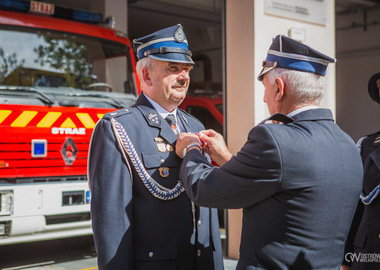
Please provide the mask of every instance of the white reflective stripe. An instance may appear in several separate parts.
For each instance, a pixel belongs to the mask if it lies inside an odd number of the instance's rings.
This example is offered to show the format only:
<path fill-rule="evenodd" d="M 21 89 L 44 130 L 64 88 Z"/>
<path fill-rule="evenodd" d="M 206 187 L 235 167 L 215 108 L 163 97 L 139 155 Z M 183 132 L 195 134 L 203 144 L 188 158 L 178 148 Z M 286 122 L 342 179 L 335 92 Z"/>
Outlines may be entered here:
<path fill-rule="evenodd" d="M 276 55 L 277 56 L 289 58 L 311 62 L 316 62 L 314 63 L 322 64 L 327 66 L 330 62 L 328 61 L 317 58 L 301 55 L 290 53 L 286 53 L 272 50 L 268 50 L 268 54 Z M 334 61 L 335 63 L 335 58 Z"/>
<path fill-rule="evenodd" d="M 168 38 L 164 38 L 153 40 L 142 45 L 138 47 L 137 52 L 142 49 L 153 44 L 159 43 L 160 42 L 171 41 L 175 41 L 174 37 L 170 37 Z M 187 40 L 182 41 L 187 44 Z"/>
<path fill-rule="evenodd" d="M 148 57 L 158 60 L 163 61 L 168 61 L 168 59 L 164 58 L 157 57 L 151 54 L 152 55 L 148 55 Z M 188 61 L 184 61 L 175 59 L 174 61 L 173 59 L 174 62 L 179 63 L 184 63 L 188 64 L 190 62 Z M 191 60 L 190 64 L 194 64 L 193 60 L 192 62 Z"/>

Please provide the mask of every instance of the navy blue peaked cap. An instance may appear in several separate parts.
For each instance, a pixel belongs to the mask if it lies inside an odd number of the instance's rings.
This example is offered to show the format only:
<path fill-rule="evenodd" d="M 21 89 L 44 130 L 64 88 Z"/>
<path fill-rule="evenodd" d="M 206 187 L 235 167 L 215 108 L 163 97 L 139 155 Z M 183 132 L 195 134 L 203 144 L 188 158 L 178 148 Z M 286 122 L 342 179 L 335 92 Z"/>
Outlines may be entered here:
<path fill-rule="evenodd" d="M 306 72 L 310 72 L 324 76 L 326 74 L 326 70 L 329 63 L 335 63 L 336 60 L 304 44 L 282 35 L 277 35 L 274 39 L 268 51 L 266 59 L 263 63 L 263 68 L 258 76 L 258 80 L 262 81 L 264 74 L 276 67 L 280 67 L 286 69 L 296 70 Z"/>
<path fill-rule="evenodd" d="M 139 60 L 145 57 L 150 57 L 159 60 L 171 62 L 185 63 L 194 64 L 194 63 L 191 57 L 192 55 L 188 48 L 188 43 L 183 28 L 179 23 L 177 25 L 162 29 L 151 34 L 137 39 L 133 40 L 134 49 L 137 55 Z"/>
<path fill-rule="evenodd" d="M 372 100 L 373 100 L 378 103 L 379 103 L 380 99 L 379 98 L 379 88 L 377 85 L 377 80 L 379 80 L 380 78 L 380 73 L 375 73 L 377 74 L 372 75 L 370 79 L 369 78 L 368 87 L 368 92 Z"/>

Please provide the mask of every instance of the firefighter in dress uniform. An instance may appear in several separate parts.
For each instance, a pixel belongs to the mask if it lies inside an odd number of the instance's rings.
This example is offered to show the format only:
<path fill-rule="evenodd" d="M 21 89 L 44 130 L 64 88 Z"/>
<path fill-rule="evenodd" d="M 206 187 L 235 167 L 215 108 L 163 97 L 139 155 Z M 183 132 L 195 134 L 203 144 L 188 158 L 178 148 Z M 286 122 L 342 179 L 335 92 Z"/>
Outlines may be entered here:
<path fill-rule="evenodd" d="M 324 88 L 324 77 L 328 64 L 335 60 L 302 43 L 281 35 L 275 37 L 269 49 L 258 79 L 262 81 L 265 89 L 264 100 L 272 116 L 252 128 L 244 145 L 236 155 L 232 155 L 227 148 L 221 135 L 211 130 L 201 132 L 199 136 L 204 142 L 203 147 L 220 167 L 214 167 L 200 154 L 201 147 L 197 137 L 189 133 L 182 133 L 177 141 L 176 151 L 179 156 L 184 156 L 180 172 L 180 180 L 189 196 L 196 203 L 202 206 L 224 208 L 243 208 L 243 219 L 238 270 L 270 269 L 337 270 L 341 266 L 345 242 L 355 210 L 361 186 L 362 166 L 359 154 L 352 139 L 335 124 L 331 110 L 318 107 Z"/>
<path fill-rule="evenodd" d="M 223 263 L 217 213 L 216 209 L 195 206 L 188 197 L 179 181 L 179 171 L 182 160 L 176 155 L 174 150 L 178 134 L 182 132 L 198 132 L 205 128 L 196 118 L 177 108 L 185 97 L 190 82 L 189 73 L 193 64 L 186 37 L 181 25 L 176 25 L 158 31 L 133 41 L 134 48 L 138 56 L 137 69 L 143 92 L 133 106 L 106 114 L 96 125 L 91 139 L 88 168 L 89 184 L 92 198 L 91 205 L 91 213 L 95 244 L 98 255 L 98 269 L 150 269 L 154 270 L 187 269 L 223 269 Z"/>
<path fill-rule="evenodd" d="M 378 132 L 368 135 L 360 139 L 357 144 L 360 150 L 364 169 L 363 185 L 362 192 L 348 238 L 347 238 L 345 255 L 343 269 L 357 270 L 361 269 L 365 270 L 380 269 L 380 198 L 378 194 L 380 190 L 380 130 Z M 368 91 L 372 100 L 379 104 L 380 84 L 380 73 L 376 73 L 369 79 L 368 86 Z"/>

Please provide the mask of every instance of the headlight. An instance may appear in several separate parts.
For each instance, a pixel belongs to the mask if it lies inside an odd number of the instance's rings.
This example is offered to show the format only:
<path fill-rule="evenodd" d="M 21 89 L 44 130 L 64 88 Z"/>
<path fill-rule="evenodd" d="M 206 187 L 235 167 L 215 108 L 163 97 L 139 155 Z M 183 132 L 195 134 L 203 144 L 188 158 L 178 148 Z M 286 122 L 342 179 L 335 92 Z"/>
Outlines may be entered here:
<path fill-rule="evenodd" d="M 13 214 L 13 191 L 5 191 L 1 190 L 0 193 L 0 216 L 8 216 Z"/>

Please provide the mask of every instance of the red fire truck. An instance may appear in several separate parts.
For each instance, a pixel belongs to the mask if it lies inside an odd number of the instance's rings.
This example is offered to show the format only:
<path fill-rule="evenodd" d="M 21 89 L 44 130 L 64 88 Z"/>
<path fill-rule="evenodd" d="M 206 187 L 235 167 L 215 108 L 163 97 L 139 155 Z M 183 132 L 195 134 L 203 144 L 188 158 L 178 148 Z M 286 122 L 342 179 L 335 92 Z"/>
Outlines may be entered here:
<path fill-rule="evenodd" d="M 223 100 L 222 95 L 215 92 L 214 93 L 210 91 L 204 94 L 195 94 L 189 93 L 185 100 L 181 103 L 180 107 L 200 120 L 204 125 L 206 129 L 213 129 L 219 133 L 223 134 Z"/>
<path fill-rule="evenodd" d="M 90 199 L 86 175 L 86 168 L 89 140 L 96 122 L 107 112 L 133 104 L 139 92 L 138 79 L 134 69 L 135 60 L 131 44 L 127 37 L 122 33 L 106 27 L 101 14 L 96 14 L 64 8 L 41 2 L 14 0 L 0 0 L 0 245 L 87 235 L 91 234 L 89 205 Z"/>

